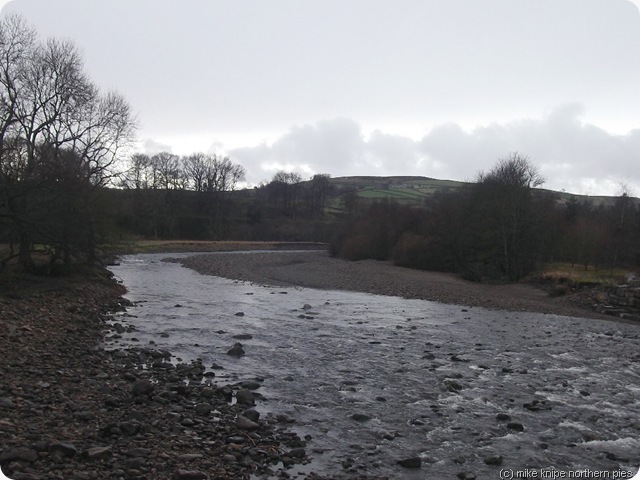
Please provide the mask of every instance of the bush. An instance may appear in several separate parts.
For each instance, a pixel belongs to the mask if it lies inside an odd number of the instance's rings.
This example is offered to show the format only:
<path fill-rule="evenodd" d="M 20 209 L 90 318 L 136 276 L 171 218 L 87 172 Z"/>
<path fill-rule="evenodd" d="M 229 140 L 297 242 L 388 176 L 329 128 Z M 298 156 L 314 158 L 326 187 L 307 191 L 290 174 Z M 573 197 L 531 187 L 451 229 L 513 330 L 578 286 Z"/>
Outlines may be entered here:
<path fill-rule="evenodd" d="M 388 257 L 381 247 L 380 243 L 373 237 L 364 233 L 357 233 L 347 237 L 344 241 L 340 250 L 339 256 L 346 259 L 354 261 L 368 259 L 384 260 Z"/>
<path fill-rule="evenodd" d="M 400 266 L 417 269 L 428 269 L 433 268 L 433 262 L 430 251 L 430 239 L 422 235 L 415 234 L 410 232 L 404 232 L 392 250 L 392 259 L 394 264 Z"/>

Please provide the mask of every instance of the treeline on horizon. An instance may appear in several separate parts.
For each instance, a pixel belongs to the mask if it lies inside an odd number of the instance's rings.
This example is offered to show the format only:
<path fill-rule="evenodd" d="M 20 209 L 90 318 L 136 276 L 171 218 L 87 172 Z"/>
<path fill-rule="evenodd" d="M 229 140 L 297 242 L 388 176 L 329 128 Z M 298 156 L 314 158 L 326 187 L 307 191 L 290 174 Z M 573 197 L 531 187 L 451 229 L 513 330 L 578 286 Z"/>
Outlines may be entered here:
<path fill-rule="evenodd" d="M 586 268 L 590 266 L 638 268 L 640 259 L 640 208 L 625 191 L 610 205 L 596 205 L 586 197 L 580 200 L 576 196 L 565 202 L 558 193 L 537 188 L 544 183 L 535 166 L 523 155 L 514 153 L 499 161 L 489 172 L 479 174 L 476 181 L 451 192 L 433 196 L 422 207 L 410 207 L 391 202 L 377 202 L 369 206 L 363 214 L 344 225 L 342 231 L 333 238 L 330 247 L 332 255 L 355 260 L 366 259 L 391 260 L 397 265 L 414 268 L 459 273 L 472 280 L 517 281 L 550 262 L 566 262 Z"/>
<path fill-rule="evenodd" d="M 95 264 L 110 245 L 132 239 L 266 240 L 328 242 L 332 255 L 353 260 L 372 258 L 408 267 L 457 272 L 475 280 L 494 279 L 516 281 L 547 262 L 566 261 L 582 265 L 637 267 L 640 253 L 640 215 L 638 204 L 625 192 L 611 205 L 595 205 L 586 199 L 564 201 L 557 193 L 541 190 L 542 181 L 533 164 L 524 156 L 514 153 L 499 161 L 491 171 L 479 175 L 475 182 L 425 197 L 423 203 L 400 203 L 384 199 L 363 198 L 359 189 L 321 173 L 307 180 L 292 172 L 278 172 L 271 180 L 251 189 L 238 189 L 246 170 L 226 157 L 196 153 L 182 157 L 165 152 L 154 155 L 126 154 L 134 138 L 135 125 L 127 101 L 115 92 L 102 93 L 86 76 L 78 49 L 70 42 L 51 39 L 42 43 L 19 16 L 0 19 L 0 271 L 13 263 L 30 272 L 54 273 L 69 265 Z"/>

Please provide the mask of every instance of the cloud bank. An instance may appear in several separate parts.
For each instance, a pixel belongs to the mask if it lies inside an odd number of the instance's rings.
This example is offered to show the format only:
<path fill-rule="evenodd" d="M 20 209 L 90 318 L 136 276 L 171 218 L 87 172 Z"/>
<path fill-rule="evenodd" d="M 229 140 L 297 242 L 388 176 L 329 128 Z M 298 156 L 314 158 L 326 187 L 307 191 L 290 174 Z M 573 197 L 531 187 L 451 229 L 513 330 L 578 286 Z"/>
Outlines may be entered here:
<path fill-rule="evenodd" d="M 545 188 L 591 195 L 614 195 L 619 193 L 622 183 L 628 186 L 634 195 L 640 195 L 640 128 L 622 135 L 609 133 L 603 129 L 583 121 L 584 109 L 578 104 L 567 104 L 552 111 L 541 119 L 517 120 L 505 123 L 494 123 L 466 130 L 456 123 L 445 123 L 434 126 L 419 139 L 375 130 L 366 133 L 361 125 L 353 119 L 340 117 L 294 127 L 271 144 L 263 143 L 257 146 L 233 149 L 229 153 L 232 160 L 243 165 L 248 173 L 248 181 L 255 184 L 269 180 L 278 170 L 294 171 L 308 177 L 316 173 L 327 173 L 333 176 L 368 175 L 414 175 L 456 180 L 473 180 L 478 172 L 490 169 L 498 159 L 515 152 L 527 155 L 546 179 Z"/>

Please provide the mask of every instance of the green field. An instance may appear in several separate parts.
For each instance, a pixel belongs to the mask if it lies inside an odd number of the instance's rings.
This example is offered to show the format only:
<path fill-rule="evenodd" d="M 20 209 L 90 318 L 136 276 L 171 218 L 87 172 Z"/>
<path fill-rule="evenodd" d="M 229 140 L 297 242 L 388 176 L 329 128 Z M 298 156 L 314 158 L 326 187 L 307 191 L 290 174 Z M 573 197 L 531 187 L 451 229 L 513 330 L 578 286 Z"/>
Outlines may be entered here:
<path fill-rule="evenodd" d="M 364 176 L 360 177 L 346 177 L 332 178 L 331 182 L 338 190 L 347 191 L 354 191 L 359 198 L 373 200 L 392 199 L 401 203 L 418 204 L 424 204 L 424 199 L 435 194 L 457 189 L 466 184 L 462 182 L 435 179 L 426 177 L 408 177 L 404 176 L 394 177 L 373 177 Z"/>

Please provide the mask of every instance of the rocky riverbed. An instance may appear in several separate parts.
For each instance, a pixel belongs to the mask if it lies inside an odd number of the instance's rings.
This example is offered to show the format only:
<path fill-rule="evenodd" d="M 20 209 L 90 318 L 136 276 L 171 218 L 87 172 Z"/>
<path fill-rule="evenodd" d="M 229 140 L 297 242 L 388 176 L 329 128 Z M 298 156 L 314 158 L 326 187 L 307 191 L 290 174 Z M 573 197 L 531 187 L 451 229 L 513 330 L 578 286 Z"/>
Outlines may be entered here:
<path fill-rule="evenodd" d="M 127 297 L 135 304 L 120 321 L 137 329 L 112 341 L 119 346 L 154 343 L 189 361 L 200 358 L 216 374 L 215 382 L 253 381 L 256 376 L 264 379 L 259 408 L 296 419 L 292 428 L 302 436 L 311 435 L 305 447 L 314 459 L 305 468 L 293 467 L 292 476 L 311 471 L 354 478 L 364 474 L 416 480 L 427 478 L 497 478 L 500 469 L 555 468 L 565 471 L 586 468 L 628 472 L 640 465 L 638 451 L 638 324 L 525 312 L 513 307 L 527 305 L 515 294 L 507 301 L 503 286 L 489 286 L 512 311 L 468 306 L 467 300 L 483 301 L 481 290 L 456 288 L 455 279 L 445 288 L 435 282 L 406 284 L 390 265 L 364 261 L 364 269 L 353 263 L 333 264 L 320 253 L 221 253 L 167 263 L 162 255 L 127 256 L 113 271 L 130 288 Z M 300 288 L 294 283 L 310 280 L 318 283 L 338 281 L 344 272 L 343 285 L 384 288 L 385 283 L 410 292 L 449 290 L 450 298 L 461 305 L 343 291 Z M 178 264 L 198 266 L 225 265 L 229 272 L 254 283 L 199 274 Z M 227 353 L 240 340 L 245 355 L 233 360 Z M 528 294 L 546 296 L 544 292 L 527 289 Z"/>
<path fill-rule="evenodd" d="M 170 352 L 155 349 L 153 345 L 136 348 L 106 350 L 103 343 L 106 331 L 112 337 L 131 331 L 131 327 L 109 321 L 109 311 L 122 310 L 126 303 L 122 298 L 123 289 L 110 281 L 83 278 L 48 280 L 35 277 L 1 286 L 0 295 L 0 351 L 2 355 L 0 377 L 0 464 L 3 473 L 14 480 L 153 479 L 195 480 L 200 479 L 249 479 L 252 474 L 288 479 L 287 466 L 307 461 L 306 440 L 289 430 L 291 420 L 283 415 L 261 415 L 256 406 L 261 379 L 232 385 L 218 386 L 208 383 L 204 366 L 197 360 L 184 364 L 171 360 Z M 324 478 L 310 473 L 308 479 Z"/>

